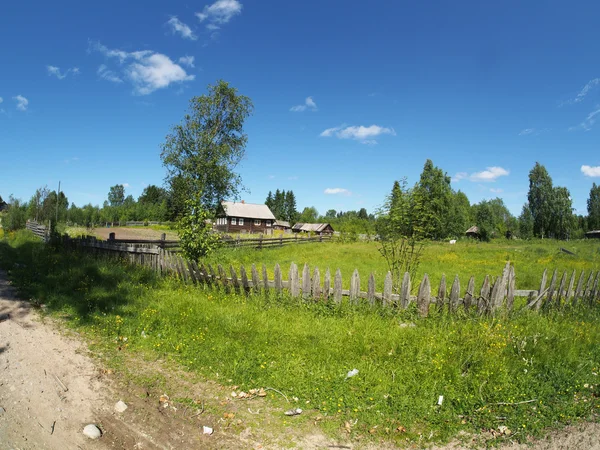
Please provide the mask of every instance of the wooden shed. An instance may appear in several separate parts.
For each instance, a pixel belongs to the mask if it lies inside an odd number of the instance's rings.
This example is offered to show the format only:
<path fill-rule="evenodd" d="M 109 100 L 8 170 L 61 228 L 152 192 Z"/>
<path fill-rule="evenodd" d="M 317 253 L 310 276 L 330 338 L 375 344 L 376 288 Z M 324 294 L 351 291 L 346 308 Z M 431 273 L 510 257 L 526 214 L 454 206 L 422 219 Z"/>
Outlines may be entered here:
<path fill-rule="evenodd" d="M 278 230 L 282 231 L 289 232 L 292 228 L 290 223 L 286 221 L 276 220 L 273 226 L 274 230 Z"/>
<path fill-rule="evenodd" d="M 477 226 L 472 226 L 465 232 L 466 236 L 475 238 L 479 238 L 480 237 L 479 230 Z"/>
<path fill-rule="evenodd" d="M 585 237 L 588 238 L 593 238 L 600 239 L 600 230 L 594 230 L 586 233 L 585 232 Z"/>
<path fill-rule="evenodd" d="M 308 223 L 297 223 L 292 227 L 292 231 L 296 233 L 301 233 L 299 232 L 308 233 L 313 233 L 317 235 L 330 235 L 334 233 L 332 226 L 328 223 L 318 223 L 314 224 Z"/>

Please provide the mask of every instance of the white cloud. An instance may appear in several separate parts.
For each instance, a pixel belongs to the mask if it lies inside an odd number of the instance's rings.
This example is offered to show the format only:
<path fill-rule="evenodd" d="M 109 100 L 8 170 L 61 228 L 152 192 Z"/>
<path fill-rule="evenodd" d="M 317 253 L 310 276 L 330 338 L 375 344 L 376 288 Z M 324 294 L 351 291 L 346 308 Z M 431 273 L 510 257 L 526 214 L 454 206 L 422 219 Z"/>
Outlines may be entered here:
<path fill-rule="evenodd" d="M 121 69 L 126 78 L 130 80 L 134 86 L 134 93 L 141 95 L 147 95 L 158 89 L 167 87 L 173 83 L 181 83 L 195 79 L 195 75 L 188 75 L 186 71 L 179 65 L 175 63 L 166 55 L 148 50 L 132 52 L 127 52 L 115 49 L 109 49 L 105 46 L 99 43 L 92 43 L 91 47 L 109 58 L 117 58 L 121 65 L 127 64 Z M 120 82 L 121 78 L 116 74 L 108 69 L 104 64 L 99 68 L 98 72 L 101 77 L 114 82 Z"/>
<path fill-rule="evenodd" d="M 108 69 L 106 65 L 103 64 L 98 67 L 97 74 L 103 79 L 116 83 L 122 83 L 123 81 L 116 73 Z"/>
<path fill-rule="evenodd" d="M 581 90 L 577 95 L 571 102 L 572 103 L 578 103 L 584 100 L 587 95 L 596 87 L 600 85 L 600 78 L 597 78 L 590 80 Z"/>
<path fill-rule="evenodd" d="M 218 0 L 210 5 L 204 7 L 203 12 L 197 12 L 196 15 L 200 22 L 208 21 L 207 29 L 211 25 L 218 25 L 227 23 L 236 15 L 241 14 L 242 8 L 242 4 L 236 0 Z"/>
<path fill-rule="evenodd" d="M 304 111 L 308 109 L 312 111 L 316 111 L 319 109 L 318 108 L 312 97 L 311 98 L 310 96 L 305 99 L 305 103 L 300 105 L 293 106 L 290 110 L 290 111 L 295 112 L 300 112 Z"/>
<path fill-rule="evenodd" d="M 78 75 L 80 73 L 80 69 L 76 67 L 70 68 L 65 71 L 66 72 L 61 73 L 60 68 L 56 66 L 49 65 L 45 67 L 47 67 L 48 75 L 52 76 L 56 76 L 59 80 L 61 80 L 67 77 L 70 72 L 74 75 Z"/>
<path fill-rule="evenodd" d="M 502 193 L 504 192 L 503 189 L 497 188 L 499 189 L 494 188 L 490 188 L 490 192 L 495 193 Z"/>
<path fill-rule="evenodd" d="M 348 190 L 344 188 L 327 188 L 324 190 L 324 194 L 333 195 L 337 195 L 337 194 L 349 196 L 353 194 Z"/>
<path fill-rule="evenodd" d="M 353 139 L 365 144 L 375 144 L 378 142 L 374 138 L 385 134 L 389 134 L 395 136 L 397 132 L 392 128 L 387 128 L 376 125 L 372 125 L 368 127 L 362 126 L 343 126 L 326 129 L 319 135 L 322 137 L 330 137 L 335 136 L 341 139 Z"/>
<path fill-rule="evenodd" d="M 17 104 L 16 108 L 21 111 L 26 111 L 28 107 L 29 101 L 29 100 L 21 95 L 16 95 L 18 96 L 13 97 Z"/>
<path fill-rule="evenodd" d="M 574 131 L 580 129 L 587 131 L 591 130 L 597 119 L 596 115 L 600 114 L 600 107 L 597 106 L 597 109 L 591 112 L 586 118 L 583 122 L 576 126 L 569 127 L 569 131 Z"/>
<path fill-rule="evenodd" d="M 581 171 L 585 176 L 590 177 L 600 177 L 600 166 L 596 166 L 582 165 L 581 167 Z"/>
<path fill-rule="evenodd" d="M 174 15 L 167 23 L 171 28 L 172 34 L 178 33 L 183 39 L 197 40 L 197 36 L 193 32 L 189 26 L 182 22 Z"/>
<path fill-rule="evenodd" d="M 494 166 L 492 167 L 487 167 L 486 170 L 479 172 L 475 172 L 469 175 L 468 173 L 464 172 L 458 172 L 452 179 L 453 182 L 457 182 L 463 179 L 467 179 L 473 182 L 494 182 L 500 177 L 509 175 L 509 171 L 501 167 Z"/>
<path fill-rule="evenodd" d="M 128 183 L 122 183 L 122 186 L 125 188 L 129 188 L 130 186 L 130 184 Z"/>
<path fill-rule="evenodd" d="M 519 134 L 520 136 L 533 134 L 536 133 L 536 129 L 534 128 L 525 128 L 527 129 L 523 129 Z"/>
<path fill-rule="evenodd" d="M 189 56 L 185 55 L 187 56 L 181 57 L 179 58 L 178 62 L 183 65 L 187 66 L 191 68 L 193 68 L 196 66 L 194 65 L 195 57 L 193 56 Z"/>

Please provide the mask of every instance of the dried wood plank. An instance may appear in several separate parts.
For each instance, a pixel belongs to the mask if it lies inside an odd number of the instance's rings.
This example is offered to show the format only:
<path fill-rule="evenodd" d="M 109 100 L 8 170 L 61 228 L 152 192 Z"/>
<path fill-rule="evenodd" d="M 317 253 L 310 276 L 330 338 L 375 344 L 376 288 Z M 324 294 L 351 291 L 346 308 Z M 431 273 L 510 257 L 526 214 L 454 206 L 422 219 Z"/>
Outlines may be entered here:
<path fill-rule="evenodd" d="M 282 273 L 279 264 L 275 264 L 274 274 L 275 290 L 277 294 L 277 295 L 281 295 L 283 287 L 282 278 Z"/>
<path fill-rule="evenodd" d="M 318 268 L 319 267 L 315 267 L 313 274 L 312 281 L 312 297 L 315 299 L 319 299 L 321 296 L 321 281 L 320 272 Z"/>
<path fill-rule="evenodd" d="M 262 265 L 262 266 L 263 286 L 265 295 L 268 295 L 269 289 L 269 283 L 267 269 L 265 264 Z"/>
<path fill-rule="evenodd" d="M 292 262 L 290 268 L 288 277 L 289 283 L 289 288 L 291 296 L 295 298 L 300 296 L 300 292 L 299 277 L 298 272 L 298 268 L 296 264 Z"/>
<path fill-rule="evenodd" d="M 455 312 L 457 308 L 459 303 L 460 287 L 460 283 L 458 275 L 455 275 L 455 276 L 451 289 L 450 296 L 450 300 L 449 307 L 451 312 Z"/>
<path fill-rule="evenodd" d="M 218 282 L 216 274 L 211 264 L 209 263 L 207 263 L 207 264 L 211 279 L 211 284 L 215 286 L 218 286 Z"/>
<path fill-rule="evenodd" d="M 368 280 L 367 297 L 367 301 L 373 306 L 375 303 L 375 280 L 374 275 L 375 274 L 371 273 Z"/>
<path fill-rule="evenodd" d="M 305 299 L 309 298 L 311 294 L 311 285 L 310 270 L 308 264 L 305 263 L 303 270 L 302 281 L 302 297 Z"/>
<path fill-rule="evenodd" d="M 565 270 L 564 272 L 560 282 L 556 297 L 556 303 L 558 307 L 560 307 L 563 296 L 565 296 L 564 290 L 566 285 L 567 273 Z"/>
<path fill-rule="evenodd" d="M 358 303 L 359 296 L 360 290 L 360 277 L 357 269 L 355 269 L 351 277 L 350 288 L 350 299 L 351 303 Z"/>
<path fill-rule="evenodd" d="M 574 269 L 572 273 L 567 291 L 566 296 L 566 302 L 570 301 L 574 294 L 574 288 L 576 276 L 576 270 Z"/>
<path fill-rule="evenodd" d="M 514 266 L 511 265 L 509 272 L 508 284 L 507 293 L 507 308 L 510 312 L 512 309 L 514 304 L 515 290 L 515 277 Z"/>
<path fill-rule="evenodd" d="M 420 314 L 423 317 L 427 317 L 429 313 L 429 308 L 431 300 L 431 292 L 429 279 L 426 273 L 420 285 L 417 299 L 417 303 Z"/>
<path fill-rule="evenodd" d="M 235 293 L 240 293 L 240 285 L 235 269 L 232 264 L 230 266 L 231 283 L 232 285 Z"/>
<path fill-rule="evenodd" d="M 260 290 L 260 280 L 257 268 L 256 269 L 256 264 L 252 264 L 251 274 L 253 287 L 253 291 L 257 294 Z"/>
<path fill-rule="evenodd" d="M 184 259 L 180 256 L 178 254 L 178 258 L 179 271 L 180 269 L 184 281 L 187 285 L 190 281 L 190 279 Z"/>
<path fill-rule="evenodd" d="M 576 290 L 572 301 L 573 305 L 576 305 L 578 301 L 582 298 L 583 293 L 583 289 L 585 278 L 585 272 L 583 269 L 580 275 Z"/>
<path fill-rule="evenodd" d="M 392 275 L 390 271 L 388 271 L 386 275 L 386 277 L 384 281 L 384 288 L 383 292 L 382 301 L 383 306 L 390 306 L 392 302 Z"/>
<path fill-rule="evenodd" d="M 336 271 L 334 279 L 334 286 L 333 299 L 335 303 L 341 303 L 342 299 L 342 276 L 339 267 Z"/>
<path fill-rule="evenodd" d="M 331 269 L 327 268 L 324 279 L 323 288 L 324 299 L 327 301 L 328 300 L 330 296 L 331 286 L 331 277 L 330 270 Z"/>
<path fill-rule="evenodd" d="M 490 293 L 491 291 L 489 275 L 486 275 L 484 282 L 481 289 L 477 307 L 480 314 L 485 314 L 488 309 Z"/>
<path fill-rule="evenodd" d="M 589 302 L 590 298 L 591 291 L 592 291 L 594 275 L 593 271 L 591 271 L 587 282 L 585 290 L 583 296 L 584 299 Z"/>
<path fill-rule="evenodd" d="M 208 271 L 208 270 L 204 264 L 205 263 L 200 263 L 200 267 L 199 269 L 201 273 L 202 280 L 208 285 L 210 285 L 212 284 L 212 280 Z"/>
<path fill-rule="evenodd" d="M 443 311 L 445 301 L 446 293 L 446 278 L 445 274 L 442 274 L 442 276 L 439 287 L 436 301 L 439 312 Z"/>
<path fill-rule="evenodd" d="M 557 269 L 555 269 L 552 276 L 548 290 L 547 300 L 545 306 L 548 307 L 552 307 L 553 305 L 554 297 L 556 288 L 557 280 Z"/>
<path fill-rule="evenodd" d="M 498 298 L 499 298 L 501 294 L 502 284 L 502 276 L 497 277 L 493 285 L 487 310 L 488 313 L 493 313 L 497 309 L 497 305 L 499 302 Z"/>
<path fill-rule="evenodd" d="M 187 260 L 185 262 L 187 266 L 187 270 L 189 274 L 190 280 L 193 284 L 199 284 L 199 280 L 194 270 L 193 265 L 193 261 Z"/>
<path fill-rule="evenodd" d="M 218 269 L 220 281 L 225 290 L 226 293 L 230 293 L 230 289 L 227 277 L 224 269 L 220 263 L 217 267 Z"/>
<path fill-rule="evenodd" d="M 543 296 L 545 292 L 547 280 L 547 269 L 545 269 L 543 273 L 539 291 L 538 290 L 538 295 L 534 297 L 533 304 L 529 304 L 528 307 L 533 307 L 536 311 L 539 310 L 542 305 L 543 301 Z"/>
<path fill-rule="evenodd" d="M 600 291 L 599 293 L 600 287 L 600 271 L 596 272 L 596 276 L 594 284 L 593 289 L 590 295 L 590 305 L 594 305 L 595 301 L 599 296 L 600 298 Z"/>
<path fill-rule="evenodd" d="M 400 292 L 400 305 L 402 309 L 407 309 L 410 303 L 411 297 L 410 299 L 411 283 L 410 276 L 409 272 L 405 272 L 403 278 L 402 284 Z"/>
<path fill-rule="evenodd" d="M 245 265 L 241 265 L 240 269 L 241 285 L 245 294 L 249 294 L 250 290 L 250 286 L 249 281 L 246 270 L 244 266 Z"/>
<path fill-rule="evenodd" d="M 466 311 L 468 311 L 470 308 L 472 304 L 475 290 L 475 281 L 474 276 L 471 276 L 467 286 L 467 290 L 464 297 L 463 304 Z"/>

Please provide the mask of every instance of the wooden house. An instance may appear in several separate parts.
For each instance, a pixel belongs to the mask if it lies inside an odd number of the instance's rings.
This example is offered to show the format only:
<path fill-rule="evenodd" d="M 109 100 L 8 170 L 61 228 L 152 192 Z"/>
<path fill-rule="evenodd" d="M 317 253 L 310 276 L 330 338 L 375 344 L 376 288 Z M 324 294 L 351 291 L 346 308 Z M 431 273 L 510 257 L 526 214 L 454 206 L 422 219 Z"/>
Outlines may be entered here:
<path fill-rule="evenodd" d="M 252 204 L 243 202 L 238 202 L 222 201 L 217 213 L 215 228 L 219 231 L 229 233 L 254 233 L 271 234 L 276 220 L 275 217 L 267 205 L 261 204 Z"/>
<path fill-rule="evenodd" d="M 314 224 L 308 223 L 296 223 L 292 228 L 292 232 L 298 233 L 302 232 L 303 233 L 312 233 L 318 235 L 333 235 L 334 231 L 331 225 L 327 223 L 318 223 Z"/>

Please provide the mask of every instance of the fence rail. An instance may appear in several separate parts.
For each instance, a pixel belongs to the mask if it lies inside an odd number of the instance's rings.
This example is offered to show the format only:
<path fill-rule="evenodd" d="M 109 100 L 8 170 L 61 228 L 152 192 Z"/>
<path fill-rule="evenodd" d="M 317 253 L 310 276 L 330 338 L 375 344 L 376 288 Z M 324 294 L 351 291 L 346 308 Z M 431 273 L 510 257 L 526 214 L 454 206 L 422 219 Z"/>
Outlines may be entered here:
<path fill-rule="evenodd" d="M 46 242 L 48 241 L 49 237 L 49 232 L 48 228 L 33 221 L 27 221 L 26 225 L 26 229 L 27 229 Z"/>

